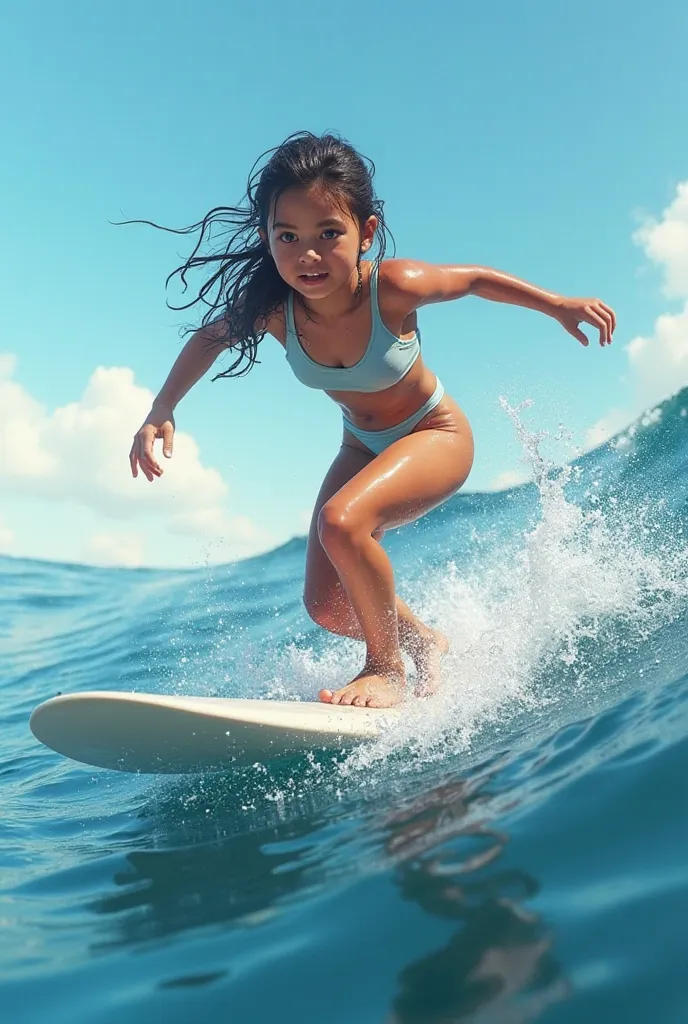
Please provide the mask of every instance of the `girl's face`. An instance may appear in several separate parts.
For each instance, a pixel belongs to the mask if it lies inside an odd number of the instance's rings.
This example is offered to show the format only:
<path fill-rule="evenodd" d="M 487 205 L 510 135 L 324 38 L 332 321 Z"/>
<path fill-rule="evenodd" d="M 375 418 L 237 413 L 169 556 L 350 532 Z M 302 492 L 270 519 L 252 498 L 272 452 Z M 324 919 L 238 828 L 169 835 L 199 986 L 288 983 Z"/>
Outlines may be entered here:
<path fill-rule="evenodd" d="M 371 247 L 378 219 L 372 215 L 362 227 L 354 216 L 320 188 L 313 187 L 307 190 L 294 188 L 282 192 L 273 208 L 268 225 L 268 235 L 264 236 L 279 273 L 286 283 L 305 296 L 322 299 L 352 280 L 357 281 L 356 269 L 359 256 Z"/>

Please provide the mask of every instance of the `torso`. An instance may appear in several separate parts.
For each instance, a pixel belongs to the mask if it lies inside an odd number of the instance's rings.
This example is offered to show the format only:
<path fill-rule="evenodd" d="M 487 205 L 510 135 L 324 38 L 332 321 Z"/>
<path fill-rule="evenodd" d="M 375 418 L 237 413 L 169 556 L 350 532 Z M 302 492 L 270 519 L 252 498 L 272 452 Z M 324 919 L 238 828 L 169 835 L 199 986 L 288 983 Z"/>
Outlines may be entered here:
<path fill-rule="evenodd" d="M 342 368 L 354 366 L 364 355 L 371 335 L 372 315 L 370 296 L 370 263 L 361 264 L 363 276 L 361 301 L 347 314 L 338 319 L 336 328 L 308 319 L 300 303 L 294 303 L 295 323 L 301 345 L 311 359 L 325 366 Z M 437 377 L 424 365 L 422 356 L 418 356 L 412 367 L 401 380 L 382 391 L 368 392 L 326 390 L 326 394 L 336 402 L 354 424 L 368 430 L 381 430 L 397 424 L 417 410 L 434 392 Z M 384 262 L 379 270 L 378 303 L 383 324 L 392 334 L 403 340 L 413 337 L 417 327 L 416 311 L 408 312 L 396 304 L 390 290 L 385 288 Z M 280 309 L 268 321 L 267 330 L 282 346 L 286 347 L 286 323 L 284 310 Z"/>

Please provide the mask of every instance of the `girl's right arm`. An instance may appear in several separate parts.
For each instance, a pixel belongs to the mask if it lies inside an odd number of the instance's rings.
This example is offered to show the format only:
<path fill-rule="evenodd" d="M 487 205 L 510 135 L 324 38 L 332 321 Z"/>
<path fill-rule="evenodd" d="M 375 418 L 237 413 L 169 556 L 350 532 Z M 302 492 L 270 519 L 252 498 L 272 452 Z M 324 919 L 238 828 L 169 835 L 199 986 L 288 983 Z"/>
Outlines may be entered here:
<path fill-rule="evenodd" d="M 163 438 L 163 456 L 171 459 L 175 426 L 173 411 L 177 404 L 191 388 L 206 372 L 225 348 L 226 344 L 218 344 L 218 339 L 226 336 L 226 326 L 223 321 L 217 321 L 195 332 L 183 348 L 172 367 L 143 424 L 135 435 L 129 455 L 132 476 L 137 478 L 139 466 L 149 482 L 162 475 L 163 470 L 155 458 L 153 448 L 155 439 Z"/>

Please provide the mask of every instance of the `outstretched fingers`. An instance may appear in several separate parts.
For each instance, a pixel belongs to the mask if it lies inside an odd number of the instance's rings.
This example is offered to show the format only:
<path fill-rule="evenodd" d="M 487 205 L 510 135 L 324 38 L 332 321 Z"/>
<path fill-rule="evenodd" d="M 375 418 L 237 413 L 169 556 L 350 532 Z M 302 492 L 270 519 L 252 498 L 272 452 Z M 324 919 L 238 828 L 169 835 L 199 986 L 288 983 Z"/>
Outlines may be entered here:
<path fill-rule="evenodd" d="M 558 318 L 566 330 L 584 346 L 589 346 L 589 339 L 580 328 L 581 323 L 589 324 L 599 331 L 599 342 L 602 347 L 611 344 L 616 326 L 616 316 L 613 309 L 599 299 L 567 299 L 562 304 L 563 308 L 562 312 Z"/>
<path fill-rule="evenodd" d="M 156 423 L 148 421 L 141 427 L 134 437 L 129 456 L 130 465 L 133 477 L 137 478 L 139 466 L 149 482 L 163 475 L 163 470 L 155 457 L 154 450 L 155 439 L 162 438 L 163 442 L 163 454 L 165 458 L 171 458 L 173 450 L 174 426 L 172 420 L 167 419 L 161 423 Z"/>
<path fill-rule="evenodd" d="M 589 317 L 588 322 L 599 329 L 599 341 L 601 346 L 609 345 L 612 341 L 612 337 L 615 327 L 615 315 L 613 310 L 605 304 L 599 300 L 596 300 L 585 307 Z"/>
<path fill-rule="evenodd" d="M 146 425 L 135 435 L 130 455 L 130 462 L 134 476 L 138 476 L 137 469 L 138 464 L 149 482 L 162 475 L 162 470 L 154 456 L 153 444 L 157 434 L 156 428 Z"/>

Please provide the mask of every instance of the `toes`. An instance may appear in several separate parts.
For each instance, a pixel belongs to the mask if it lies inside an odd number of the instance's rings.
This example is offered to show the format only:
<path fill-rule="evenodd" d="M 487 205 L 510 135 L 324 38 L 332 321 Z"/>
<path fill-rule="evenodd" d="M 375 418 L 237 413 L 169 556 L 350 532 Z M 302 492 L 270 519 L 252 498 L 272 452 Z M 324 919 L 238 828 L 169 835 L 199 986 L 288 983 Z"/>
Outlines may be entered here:
<path fill-rule="evenodd" d="M 402 700 L 402 694 L 393 686 L 376 685 L 372 682 L 359 680 L 334 692 L 327 689 L 320 690 L 318 696 L 321 702 L 342 706 L 354 706 L 360 708 L 375 708 L 388 707 L 398 703 Z"/>

